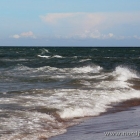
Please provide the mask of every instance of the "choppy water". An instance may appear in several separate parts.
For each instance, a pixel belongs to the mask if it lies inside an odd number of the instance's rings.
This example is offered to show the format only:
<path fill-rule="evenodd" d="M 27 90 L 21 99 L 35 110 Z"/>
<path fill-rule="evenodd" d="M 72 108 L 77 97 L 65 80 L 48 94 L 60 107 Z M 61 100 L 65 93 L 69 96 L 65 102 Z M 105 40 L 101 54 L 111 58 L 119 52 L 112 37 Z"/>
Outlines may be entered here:
<path fill-rule="evenodd" d="M 140 74 L 139 76 L 140 68 L 140 48 L 87 48 L 89 47 L 79 48 L 69 47 L 63 48 L 59 47 L 49 48 L 34 47 L 30 48 L 13 47 L 1 47 L 0 50 L 0 140 L 16 140 L 20 139 L 25 140 L 33 140 L 44 139 L 54 135 L 60 134 L 65 132 L 67 127 L 77 123 L 73 118 L 79 118 L 87 116 L 96 116 L 110 108 L 112 103 L 118 103 L 122 101 L 134 98 L 140 98 Z"/>

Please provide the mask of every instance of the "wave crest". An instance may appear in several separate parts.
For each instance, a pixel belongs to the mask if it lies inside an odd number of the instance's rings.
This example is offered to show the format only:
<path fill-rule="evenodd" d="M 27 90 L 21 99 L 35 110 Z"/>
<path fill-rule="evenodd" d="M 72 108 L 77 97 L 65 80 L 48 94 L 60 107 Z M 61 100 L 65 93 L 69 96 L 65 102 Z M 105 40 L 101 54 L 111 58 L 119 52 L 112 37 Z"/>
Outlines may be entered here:
<path fill-rule="evenodd" d="M 114 70 L 113 74 L 116 78 L 116 80 L 122 81 L 126 81 L 133 78 L 139 78 L 135 70 L 130 69 L 126 67 L 118 66 L 117 68 L 116 66 L 115 72 Z"/>
<path fill-rule="evenodd" d="M 94 65 L 95 66 L 85 66 L 77 68 L 75 68 L 72 70 L 76 73 L 98 73 L 101 69 L 102 71 L 102 67 Z"/>

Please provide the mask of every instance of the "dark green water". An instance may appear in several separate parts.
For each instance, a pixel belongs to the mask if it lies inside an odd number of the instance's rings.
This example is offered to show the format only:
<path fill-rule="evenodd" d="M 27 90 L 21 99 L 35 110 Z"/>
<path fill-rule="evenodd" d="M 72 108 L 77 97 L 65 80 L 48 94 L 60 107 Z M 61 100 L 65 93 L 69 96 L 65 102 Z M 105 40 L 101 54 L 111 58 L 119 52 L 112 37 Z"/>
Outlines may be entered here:
<path fill-rule="evenodd" d="M 124 47 L 108 48 L 107 47 L 103 48 L 80 47 L 61 47 L 43 48 L 39 47 L 29 48 L 18 47 L 10 48 L 12 47 L 5 48 L 7 47 L 1 47 L 0 50 L 0 62 L 1 68 L 4 68 L 12 66 L 13 67 L 20 65 L 26 66 L 32 68 L 34 68 L 46 66 L 66 68 L 71 67 L 93 64 L 93 63 L 101 66 L 105 68 L 106 69 L 110 69 L 114 68 L 119 65 L 123 65 L 134 66 L 138 68 L 139 70 L 140 66 L 139 62 L 140 52 L 140 48 L 129 47 L 129 48 Z M 88 62 L 80 63 L 78 62 L 82 59 L 92 59 Z M 45 56 L 49 56 L 49 59 L 47 60 L 37 56 L 40 55 L 45 58 Z M 60 60 L 59 57 L 55 57 L 55 55 L 63 56 Z"/>

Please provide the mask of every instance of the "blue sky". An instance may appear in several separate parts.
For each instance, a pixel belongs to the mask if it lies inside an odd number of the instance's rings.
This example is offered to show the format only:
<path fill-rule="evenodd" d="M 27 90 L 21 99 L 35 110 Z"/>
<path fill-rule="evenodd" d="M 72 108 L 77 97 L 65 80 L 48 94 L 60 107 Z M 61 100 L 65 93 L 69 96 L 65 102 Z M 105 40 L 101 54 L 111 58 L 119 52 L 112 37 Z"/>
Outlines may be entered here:
<path fill-rule="evenodd" d="M 1 19 L 0 28 L 0 46 L 63 46 L 140 46 L 140 0 L 119 0 L 115 1 L 111 0 L 70 0 L 72 1 L 64 0 L 4 0 L 0 0 L 0 15 Z"/>

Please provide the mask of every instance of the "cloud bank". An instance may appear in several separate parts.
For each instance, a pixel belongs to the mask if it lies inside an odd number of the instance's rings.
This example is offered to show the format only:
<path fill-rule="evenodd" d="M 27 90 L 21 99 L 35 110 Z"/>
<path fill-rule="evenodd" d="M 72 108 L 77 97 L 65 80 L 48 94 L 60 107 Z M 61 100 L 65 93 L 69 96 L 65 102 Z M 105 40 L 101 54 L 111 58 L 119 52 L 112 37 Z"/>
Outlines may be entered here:
<path fill-rule="evenodd" d="M 124 33 L 121 30 L 121 26 L 128 27 L 137 24 L 137 25 L 140 24 L 140 20 L 139 15 L 140 13 L 136 12 L 138 13 L 49 13 L 45 15 L 40 16 L 41 20 L 46 23 L 46 25 L 49 29 L 50 27 L 53 34 L 53 36 L 54 36 L 58 38 L 78 38 L 85 39 L 85 38 L 102 39 L 117 38 L 119 39 L 120 37 L 114 34 Z M 115 33 L 111 31 L 114 30 L 116 29 Z M 119 35 L 122 36 L 124 35 Z"/>

